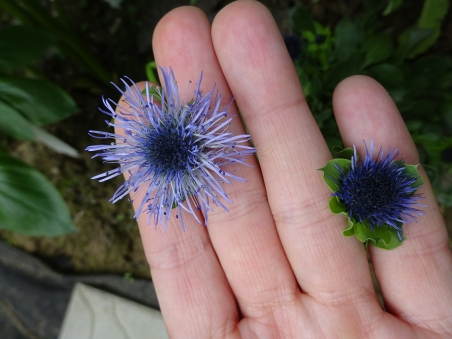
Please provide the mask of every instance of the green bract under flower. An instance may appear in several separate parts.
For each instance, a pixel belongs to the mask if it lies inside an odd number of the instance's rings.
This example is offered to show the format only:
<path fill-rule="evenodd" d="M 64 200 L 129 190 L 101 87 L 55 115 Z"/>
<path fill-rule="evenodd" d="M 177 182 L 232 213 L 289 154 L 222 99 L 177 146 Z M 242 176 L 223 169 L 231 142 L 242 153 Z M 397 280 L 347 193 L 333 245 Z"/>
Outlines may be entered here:
<path fill-rule="evenodd" d="M 419 208 L 425 206 L 419 203 L 421 196 L 415 193 L 423 184 L 423 180 L 417 170 L 417 165 L 408 165 L 402 160 L 395 160 L 398 155 L 397 149 L 393 152 L 389 151 L 385 154 L 381 149 L 373 160 L 373 141 L 370 142 L 370 150 L 366 148 L 366 155 L 363 161 L 358 162 L 358 156 L 354 145 L 354 149 L 335 150 L 336 158 L 328 162 L 326 166 L 320 169 L 323 173 L 324 180 L 333 193 L 329 203 L 330 210 L 335 214 L 343 214 L 349 219 L 346 229 L 342 232 L 346 236 L 355 235 L 361 242 L 385 249 L 393 249 L 401 245 L 406 238 L 403 234 L 402 225 L 406 223 L 417 222 L 415 217 L 424 214 Z"/>

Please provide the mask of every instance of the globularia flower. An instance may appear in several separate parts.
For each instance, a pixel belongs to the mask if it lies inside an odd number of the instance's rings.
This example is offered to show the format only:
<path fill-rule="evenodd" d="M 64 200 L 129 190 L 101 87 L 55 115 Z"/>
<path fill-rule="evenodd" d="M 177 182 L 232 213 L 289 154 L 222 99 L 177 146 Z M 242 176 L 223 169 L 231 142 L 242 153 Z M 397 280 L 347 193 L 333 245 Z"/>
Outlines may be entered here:
<path fill-rule="evenodd" d="M 333 193 L 328 204 L 332 213 L 345 215 L 348 220 L 347 226 L 342 233 L 346 236 L 356 236 L 361 242 L 385 249 L 390 250 L 400 246 L 405 239 L 402 228 L 404 223 L 416 222 L 416 216 L 425 215 L 419 208 L 426 207 L 418 202 L 423 197 L 415 192 L 421 187 L 423 180 L 417 169 L 417 165 L 410 165 L 401 160 L 396 160 L 399 154 L 396 148 L 392 153 L 389 147 L 387 154 L 381 148 L 374 159 L 374 141 L 371 140 L 369 149 L 365 142 L 366 154 L 363 160 L 359 161 L 355 146 L 341 150 L 334 147 L 335 159 L 329 160 L 326 166 L 320 169 L 323 173 L 323 179 Z"/>
<path fill-rule="evenodd" d="M 194 91 L 193 97 L 179 98 L 177 82 L 172 71 L 161 68 L 164 82 L 164 89 L 147 84 L 143 94 L 130 79 L 122 80 L 126 88 L 124 92 L 115 85 L 122 94 L 128 107 L 119 107 L 115 113 L 116 103 L 110 99 L 102 99 L 107 110 L 100 110 L 116 120 L 106 121 L 109 126 L 123 130 L 124 134 L 96 131 L 90 131 L 91 136 L 102 139 L 115 139 L 113 143 L 105 145 L 88 146 L 87 151 L 102 151 L 93 157 L 101 156 L 105 162 L 120 164 L 117 168 L 93 177 L 101 182 L 127 172 L 131 175 L 119 188 L 110 200 L 114 203 L 130 193 L 132 200 L 140 192 L 143 197 L 135 214 L 135 219 L 143 212 L 149 213 L 148 224 L 154 218 L 154 225 L 163 224 L 165 229 L 173 209 L 183 228 L 182 209 L 191 214 L 200 222 L 194 211 L 201 210 L 207 227 L 207 212 L 212 210 L 211 203 L 228 210 L 220 198 L 231 203 L 222 185 L 231 179 L 246 181 L 228 171 L 224 166 L 228 164 L 245 164 L 243 157 L 254 153 L 255 149 L 248 145 L 249 135 L 233 135 L 228 129 L 232 118 L 225 112 L 229 106 L 220 110 L 221 96 L 214 88 L 206 94 L 200 91 L 202 73 Z"/>
<path fill-rule="evenodd" d="M 332 195 L 338 197 L 347 212 L 350 219 L 367 225 L 371 230 L 386 225 L 395 229 L 401 241 L 403 237 L 402 223 L 416 222 L 416 215 L 424 215 L 419 207 L 425 206 L 418 203 L 422 197 L 414 192 L 422 186 L 418 182 L 419 176 L 407 171 L 407 166 L 403 160 L 395 160 L 399 153 L 397 149 L 391 153 L 389 148 L 386 156 L 381 148 L 373 160 L 373 140 L 371 140 L 370 150 L 366 147 L 366 154 L 363 161 L 358 161 L 355 144 L 350 166 L 347 171 L 335 164 L 340 173 L 337 179 L 338 189 Z"/>

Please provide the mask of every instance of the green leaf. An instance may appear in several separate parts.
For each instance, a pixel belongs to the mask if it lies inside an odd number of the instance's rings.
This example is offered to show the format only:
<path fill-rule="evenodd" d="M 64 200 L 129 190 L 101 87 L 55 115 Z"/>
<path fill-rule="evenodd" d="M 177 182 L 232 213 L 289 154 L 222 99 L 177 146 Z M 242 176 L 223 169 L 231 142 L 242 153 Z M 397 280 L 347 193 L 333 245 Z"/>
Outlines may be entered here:
<path fill-rule="evenodd" d="M 35 140 L 36 138 L 31 125 L 18 111 L 9 105 L 1 101 L 0 102 L 0 133 L 7 135 L 16 139 L 23 140 Z"/>
<path fill-rule="evenodd" d="M 297 33 L 301 36 L 304 31 L 309 31 L 315 33 L 314 21 L 310 13 L 304 5 L 298 4 L 289 11 L 289 19 L 292 31 Z"/>
<path fill-rule="evenodd" d="M 104 0 L 105 2 L 109 4 L 111 8 L 115 9 L 119 9 L 121 8 L 122 0 Z"/>
<path fill-rule="evenodd" d="M 421 15 L 417 24 L 417 27 L 423 29 L 433 29 L 433 34 L 423 41 L 410 53 L 409 57 L 412 58 L 428 50 L 432 46 L 434 45 L 440 35 L 441 31 L 441 25 L 448 11 L 449 5 L 449 0 L 425 0 Z"/>
<path fill-rule="evenodd" d="M 383 13 L 383 15 L 388 15 L 395 11 L 396 10 L 403 4 L 403 0 L 389 0 L 388 4 Z"/>
<path fill-rule="evenodd" d="M 328 187 L 335 193 L 339 188 L 338 184 L 334 179 L 338 178 L 341 173 L 340 172 L 336 165 L 345 173 L 348 173 L 350 170 L 351 161 L 346 159 L 333 159 L 328 161 L 327 165 L 319 170 L 323 172 L 323 178 Z"/>
<path fill-rule="evenodd" d="M 420 130 L 423 124 L 423 122 L 419 120 L 408 120 L 410 121 L 405 121 L 406 126 L 410 133 L 416 132 Z"/>
<path fill-rule="evenodd" d="M 39 60 L 49 48 L 53 45 L 56 40 L 54 36 L 47 32 L 35 28 L 20 26 L 15 26 L 6 28 L 0 30 L 0 71 L 5 72 L 11 71 L 31 64 Z"/>
<path fill-rule="evenodd" d="M 343 148 L 338 146 L 334 146 L 332 149 L 333 157 L 336 158 L 345 159 L 352 160 L 350 159 L 354 156 L 354 152 L 353 148 Z"/>
<path fill-rule="evenodd" d="M 335 47 L 335 53 L 339 61 L 345 60 L 358 50 L 358 46 L 362 43 L 364 36 L 363 30 L 359 26 L 347 19 L 343 19 L 336 27 L 335 32 L 335 39 L 334 43 Z"/>
<path fill-rule="evenodd" d="M 386 225 L 380 226 L 382 227 L 377 227 L 373 230 L 367 225 L 363 223 L 355 222 L 354 225 L 356 237 L 362 242 L 365 242 L 371 240 L 376 244 L 378 240 L 382 240 L 387 243 L 391 240 L 391 233 L 383 231 L 389 231 Z"/>
<path fill-rule="evenodd" d="M 311 87 L 313 87 L 310 80 L 308 73 L 304 69 L 298 68 L 297 67 L 296 71 L 303 89 L 304 96 L 307 98 L 311 96 L 312 96 L 312 91 Z"/>
<path fill-rule="evenodd" d="M 427 175 L 430 182 L 433 183 L 434 183 L 437 177 L 437 172 L 435 168 L 431 166 L 427 165 L 423 165 L 423 167 Z"/>
<path fill-rule="evenodd" d="M 405 165 L 406 167 L 404 171 L 403 171 L 404 173 L 409 175 L 414 178 L 415 176 L 417 179 L 417 180 L 414 184 L 415 186 L 419 186 L 423 184 L 424 182 L 423 178 L 422 177 L 419 173 L 417 167 L 420 165 L 411 165 L 407 164 Z"/>
<path fill-rule="evenodd" d="M 362 65 L 364 61 L 364 57 L 361 53 L 357 53 L 352 55 L 347 59 L 337 64 L 333 67 L 328 75 L 326 82 L 326 86 L 331 89 L 334 89 L 339 82 L 350 76 L 362 73 L 361 69 L 361 65 Z"/>
<path fill-rule="evenodd" d="M 44 130 L 34 125 L 33 126 L 33 132 L 36 137 L 36 141 L 41 143 L 45 145 L 58 153 L 63 154 L 70 156 L 74 158 L 78 158 L 79 156 L 78 151 L 60 139 Z"/>
<path fill-rule="evenodd" d="M 398 237 L 398 233 L 394 228 L 387 225 L 383 225 L 372 230 L 364 223 L 355 222 L 349 219 L 348 215 L 346 220 L 348 220 L 346 228 L 342 232 L 344 236 L 351 236 L 356 235 L 357 239 L 365 244 L 369 243 L 376 247 L 383 248 L 381 249 L 391 250 L 401 245 L 406 238 L 403 236 L 402 242 Z M 397 226 L 402 227 L 402 222 Z"/>
<path fill-rule="evenodd" d="M 394 88 L 400 85 L 404 82 L 404 75 L 401 69 L 394 65 L 387 63 L 381 63 L 383 64 L 376 65 L 366 70 L 366 74 L 370 76 L 382 84 L 386 88 Z"/>
<path fill-rule="evenodd" d="M 441 32 L 441 25 L 448 11 L 449 5 L 449 0 L 425 0 L 421 15 L 416 25 L 403 33 L 399 39 L 400 45 L 400 51 L 398 60 L 400 61 L 406 58 L 413 58 L 418 55 L 427 51 L 432 46 L 433 46 L 439 37 Z"/>
<path fill-rule="evenodd" d="M 157 90 L 156 86 L 149 84 L 148 89 L 149 97 L 149 101 L 153 96 L 154 102 L 160 103 L 161 101 L 161 97 Z M 142 88 L 141 94 L 146 98 L 147 93 L 146 86 L 143 90 Z"/>
<path fill-rule="evenodd" d="M 355 235 L 354 225 L 352 221 L 349 218 L 348 220 L 347 226 L 343 231 L 343 235 L 346 236 L 351 236 Z"/>
<path fill-rule="evenodd" d="M 179 203 L 176 201 L 174 201 L 172 205 L 172 209 L 174 209 L 178 207 Z M 182 200 L 182 204 L 183 203 L 186 201 L 186 197 L 184 196 Z"/>
<path fill-rule="evenodd" d="M 434 29 L 416 28 L 409 29 L 399 37 L 399 46 L 396 52 L 396 62 L 399 63 L 406 59 L 408 57 L 412 57 L 412 53 L 414 52 L 418 45 L 419 45 L 428 38 L 434 34 Z"/>
<path fill-rule="evenodd" d="M 67 206 L 56 188 L 39 172 L 4 153 L 0 153 L 0 207 L 0 227 L 9 230 L 32 236 L 55 236 L 77 231 L 71 220 L 70 213 Z"/>
<path fill-rule="evenodd" d="M 372 230 L 366 225 L 362 223 L 356 222 L 354 224 L 354 230 L 357 237 L 361 242 L 366 243 L 368 242 L 374 246 L 377 247 L 388 250 L 392 250 L 401 245 L 406 238 L 404 236 L 402 240 L 398 239 L 398 234 L 396 230 L 392 227 L 385 225 L 383 225 Z M 400 223 L 399 227 L 402 227 L 402 224 Z"/>
<path fill-rule="evenodd" d="M 335 214 L 347 214 L 346 211 L 345 207 L 340 203 L 338 197 L 334 196 L 330 198 L 329 203 L 329 207 L 332 213 Z"/>
<path fill-rule="evenodd" d="M 77 108 L 76 104 L 68 94 L 60 88 L 46 81 L 35 79 L 26 79 L 10 77 L 0 77 L 0 98 L 15 108 L 32 121 L 38 125 L 43 125 L 59 121 L 72 115 L 76 112 Z"/>
<path fill-rule="evenodd" d="M 157 66 L 155 61 L 152 61 L 148 63 L 145 68 L 147 77 L 149 81 L 155 84 L 159 84 L 159 81 L 157 77 L 156 76 Z"/>
<path fill-rule="evenodd" d="M 452 68 L 452 58 L 446 56 L 428 55 L 414 62 L 411 66 L 410 72 L 417 77 L 422 77 L 426 78 L 429 82 L 429 86 L 434 86 L 438 81 L 448 70 Z"/>
<path fill-rule="evenodd" d="M 363 43 L 362 47 L 365 52 L 365 61 L 361 68 L 365 68 L 371 65 L 379 63 L 387 59 L 392 55 L 394 48 L 392 41 L 389 35 L 378 35 L 367 38 Z"/>

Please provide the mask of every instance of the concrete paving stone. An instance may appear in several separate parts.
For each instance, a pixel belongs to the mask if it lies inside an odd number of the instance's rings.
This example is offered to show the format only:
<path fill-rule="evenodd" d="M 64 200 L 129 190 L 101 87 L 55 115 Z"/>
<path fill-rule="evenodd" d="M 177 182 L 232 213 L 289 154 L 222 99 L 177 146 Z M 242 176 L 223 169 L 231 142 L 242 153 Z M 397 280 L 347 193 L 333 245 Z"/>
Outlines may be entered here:
<path fill-rule="evenodd" d="M 75 287 L 66 313 L 59 339 L 166 339 L 168 336 L 161 313 L 158 311 L 123 298 L 92 287 L 90 286 L 78 283 Z"/>

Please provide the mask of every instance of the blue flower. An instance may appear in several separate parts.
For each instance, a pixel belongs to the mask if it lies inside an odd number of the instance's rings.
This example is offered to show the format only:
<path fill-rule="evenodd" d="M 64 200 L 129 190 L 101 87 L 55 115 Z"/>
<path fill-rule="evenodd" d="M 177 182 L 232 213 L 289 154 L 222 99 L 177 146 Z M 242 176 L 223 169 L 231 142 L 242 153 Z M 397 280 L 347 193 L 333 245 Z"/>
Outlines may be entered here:
<path fill-rule="evenodd" d="M 303 47 L 303 43 L 302 39 L 298 36 L 293 34 L 289 35 L 284 35 L 283 38 L 287 49 L 292 60 L 295 61 L 299 59 L 301 55 L 301 52 Z"/>
<path fill-rule="evenodd" d="M 345 171 L 336 164 L 335 166 L 340 172 L 337 182 L 339 189 L 331 195 L 338 197 L 348 214 L 350 220 L 365 224 L 373 230 L 384 225 L 395 229 L 401 241 L 403 238 L 402 223 L 416 222 L 416 215 L 425 215 L 419 208 L 425 206 L 417 202 L 423 198 L 414 192 L 420 188 L 419 175 L 414 175 L 407 170 L 407 166 L 403 160 L 395 161 L 399 153 L 397 149 L 391 153 L 390 148 L 385 156 L 381 148 L 374 161 L 373 156 L 373 140 L 371 140 L 370 150 L 366 147 L 366 155 L 363 161 L 359 162 L 354 144 L 354 154 L 351 158 L 351 166 Z"/>
<path fill-rule="evenodd" d="M 185 101 L 179 97 L 177 83 L 172 70 L 161 69 L 165 85 L 163 89 L 147 84 L 143 94 L 129 78 L 130 86 L 125 80 L 120 79 L 126 87 L 124 91 L 115 86 L 123 95 L 125 104 L 115 113 L 116 103 L 110 99 L 102 99 L 107 110 L 99 109 L 104 113 L 114 118 L 114 121 L 106 121 L 107 125 L 124 130 L 124 135 L 100 131 L 90 131 L 91 136 L 101 139 L 115 139 L 113 143 L 105 145 L 88 146 L 87 151 L 101 151 L 92 158 L 100 156 L 107 163 L 120 164 L 117 168 L 93 177 L 102 182 L 126 172 L 131 175 L 118 189 L 110 200 L 114 203 L 130 193 L 132 199 L 140 192 L 143 197 L 135 214 L 135 219 L 142 213 L 148 213 L 148 225 L 153 220 L 155 227 L 159 224 L 163 224 L 165 230 L 173 209 L 177 209 L 175 217 L 180 219 L 181 225 L 185 231 L 182 210 L 188 211 L 199 222 L 201 222 L 194 211 L 199 210 L 203 213 L 206 227 L 208 223 L 207 212 L 212 210 L 211 203 L 227 210 L 220 198 L 231 203 L 222 185 L 224 183 L 230 183 L 230 179 L 245 181 L 244 179 L 233 174 L 224 166 L 230 164 L 245 164 L 244 156 L 252 155 L 256 150 L 248 145 L 249 135 L 233 135 L 228 129 L 232 119 L 226 111 L 230 104 L 225 109 L 220 109 L 221 97 L 214 88 L 206 94 L 200 91 L 202 73 L 194 91 L 194 96 Z"/>

